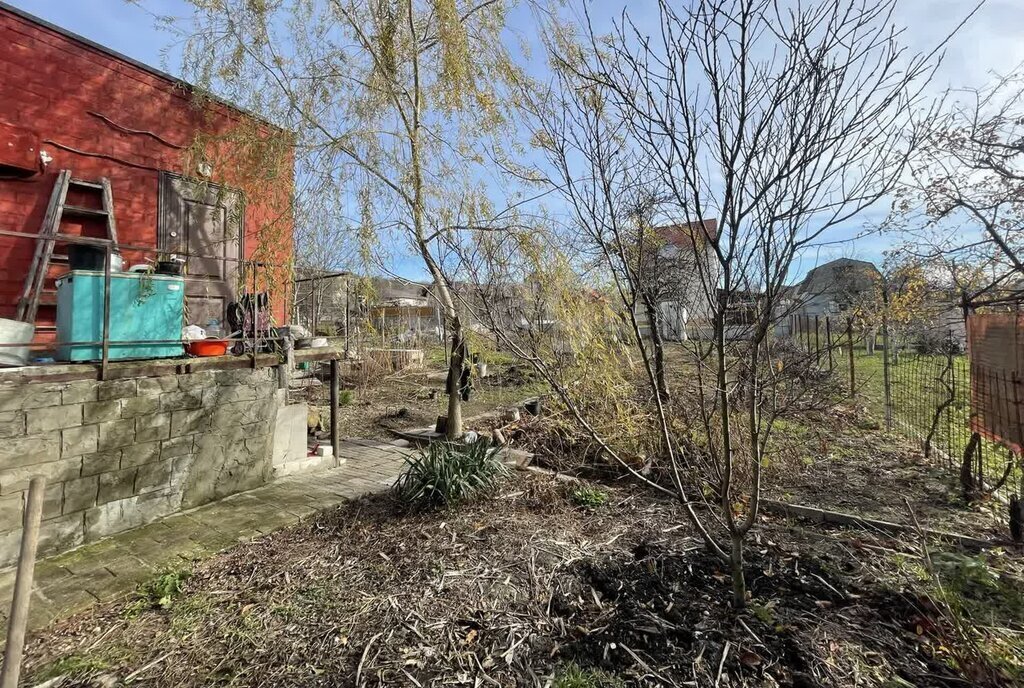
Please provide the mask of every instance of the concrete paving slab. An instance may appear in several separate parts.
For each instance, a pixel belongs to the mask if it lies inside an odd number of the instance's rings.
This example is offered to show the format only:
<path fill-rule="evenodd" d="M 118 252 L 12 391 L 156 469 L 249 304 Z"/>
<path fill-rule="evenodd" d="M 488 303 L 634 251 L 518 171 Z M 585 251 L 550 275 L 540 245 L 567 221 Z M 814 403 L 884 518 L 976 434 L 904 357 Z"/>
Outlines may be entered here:
<path fill-rule="evenodd" d="M 344 442 L 340 456 L 345 462 L 337 468 L 281 478 L 271 484 L 181 513 L 171 515 L 157 522 L 104 539 L 37 563 L 29 628 L 35 630 L 103 601 L 126 595 L 160 571 L 188 565 L 198 559 L 205 558 L 243 541 L 262 536 L 363 495 L 387 490 L 405 464 L 404 457 L 409 450 L 383 443 L 367 440 Z M 0 572 L 0 621 L 4 620 L 13 587 L 13 569 Z M 0 638 L 5 632 L 5 624 L 0 630 Z"/>

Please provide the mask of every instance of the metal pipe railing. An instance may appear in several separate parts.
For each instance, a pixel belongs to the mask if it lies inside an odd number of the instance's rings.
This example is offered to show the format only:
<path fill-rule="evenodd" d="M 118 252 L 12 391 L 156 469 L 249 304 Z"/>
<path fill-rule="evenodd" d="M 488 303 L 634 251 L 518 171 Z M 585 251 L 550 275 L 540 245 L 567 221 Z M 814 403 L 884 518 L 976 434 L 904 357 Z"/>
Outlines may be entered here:
<path fill-rule="evenodd" d="M 58 342 L 0 343 L 0 350 L 5 348 L 52 349 L 56 344 L 62 346 L 101 346 L 100 379 L 106 379 L 111 347 L 144 344 L 188 344 L 189 340 L 110 340 L 110 307 L 112 271 L 112 255 L 115 250 L 157 255 L 167 253 L 188 258 L 220 260 L 244 265 L 242 269 L 252 269 L 252 295 L 256 294 L 259 287 L 259 270 L 269 268 L 291 268 L 289 264 L 273 263 L 240 257 L 194 253 L 178 250 L 168 250 L 157 247 L 117 243 L 108 238 L 94 237 L 57 233 L 48 239 L 59 242 L 100 247 L 104 252 L 103 281 L 103 314 L 101 339 L 97 341 L 64 341 Z M 256 322 L 258 313 L 255 298 L 253 298 L 250 316 L 253 337 L 246 337 L 245 332 L 239 337 L 220 338 L 232 342 L 252 342 L 252 366 L 256 368 L 256 350 L 262 342 L 283 340 L 283 337 L 265 335 L 257 330 Z M 25 240 L 40 241 L 39 235 L 9 230 L 0 230 L 0 237 L 8 237 Z"/>

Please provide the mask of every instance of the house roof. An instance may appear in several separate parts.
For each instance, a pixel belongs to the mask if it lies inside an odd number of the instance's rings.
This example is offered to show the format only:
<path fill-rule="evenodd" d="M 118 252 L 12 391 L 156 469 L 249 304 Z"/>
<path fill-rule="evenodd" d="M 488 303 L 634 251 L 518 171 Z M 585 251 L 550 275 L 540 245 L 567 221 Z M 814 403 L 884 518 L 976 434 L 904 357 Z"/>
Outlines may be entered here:
<path fill-rule="evenodd" d="M 703 221 L 704 231 L 700 230 L 700 222 L 666 225 L 655 227 L 654 231 L 668 243 L 680 248 L 693 246 L 693 237 L 706 233 L 707 237 L 713 239 L 718 236 L 718 223 L 717 219 Z"/>
<path fill-rule="evenodd" d="M 0 9 L 29 22 L 36 24 L 117 60 L 128 64 L 190 92 L 195 92 L 201 90 L 193 84 L 103 45 L 7 3 L 0 0 Z M 223 106 L 277 129 L 285 130 L 261 116 L 212 94 L 208 94 L 211 99 Z"/>
<path fill-rule="evenodd" d="M 840 258 L 815 267 L 809 271 L 799 286 L 799 293 L 804 296 L 826 293 L 833 289 L 838 289 L 842 291 L 856 291 L 866 289 L 882 275 L 872 262 L 847 258 Z"/>

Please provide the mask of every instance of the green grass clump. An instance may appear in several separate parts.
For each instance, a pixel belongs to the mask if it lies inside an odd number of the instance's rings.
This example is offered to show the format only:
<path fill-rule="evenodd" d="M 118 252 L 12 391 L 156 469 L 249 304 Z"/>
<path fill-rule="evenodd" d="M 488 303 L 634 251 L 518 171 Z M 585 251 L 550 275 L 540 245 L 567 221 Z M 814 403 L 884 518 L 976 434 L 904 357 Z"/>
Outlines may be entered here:
<path fill-rule="evenodd" d="M 188 569 L 174 569 L 160 573 L 155 577 L 141 584 L 136 592 L 135 599 L 125 608 L 125 615 L 131 618 L 148 609 L 169 609 L 174 604 L 174 600 L 182 593 L 185 581 L 192 575 Z"/>
<path fill-rule="evenodd" d="M 102 658 L 93 655 L 79 654 L 72 654 L 57 660 L 45 668 L 38 677 L 42 680 L 51 679 L 62 676 L 80 678 L 99 673 L 111 667 L 109 662 Z"/>
<path fill-rule="evenodd" d="M 556 675 L 552 684 L 552 688 L 620 688 L 624 685 L 621 680 L 601 670 L 595 669 L 584 669 L 575 664 L 570 664 L 561 668 Z"/>
<path fill-rule="evenodd" d="M 338 397 L 338 406 L 348 406 L 353 402 L 354 398 L 354 390 L 350 389 L 343 389 L 339 390 Z"/>
<path fill-rule="evenodd" d="M 574 504 L 581 507 L 593 509 L 605 505 L 608 501 L 608 493 L 598 487 L 582 486 L 573 490 L 571 494 L 571 498 Z"/>
<path fill-rule="evenodd" d="M 450 507 L 488 494 L 494 491 L 509 471 L 496 450 L 490 446 L 489 440 L 484 439 L 472 444 L 445 442 L 432 443 L 413 458 L 407 460 L 407 466 L 395 483 L 395 492 L 401 501 L 420 508 Z"/>

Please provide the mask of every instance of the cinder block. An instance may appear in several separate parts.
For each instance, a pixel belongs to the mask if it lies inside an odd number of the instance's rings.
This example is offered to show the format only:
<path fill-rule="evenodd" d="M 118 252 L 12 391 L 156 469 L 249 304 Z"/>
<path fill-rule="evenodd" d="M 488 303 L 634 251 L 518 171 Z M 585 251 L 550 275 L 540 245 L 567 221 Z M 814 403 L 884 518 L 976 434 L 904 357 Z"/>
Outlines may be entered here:
<path fill-rule="evenodd" d="M 172 417 L 170 433 L 171 437 L 175 437 L 207 431 L 211 426 L 212 420 L 212 415 L 208 409 L 195 409 L 193 410 L 176 410 L 172 412 Z"/>
<path fill-rule="evenodd" d="M 98 494 L 99 476 L 94 475 L 64 482 L 64 490 L 63 513 L 67 514 L 89 508 L 96 505 Z"/>
<path fill-rule="evenodd" d="M 114 501 L 127 498 L 133 495 L 135 479 L 137 472 L 137 468 L 128 468 L 98 475 L 99 480 L 97 501 L 98 505 Z"/>
<path fill-rule="evenodd" d="M 122 449 L 121 468 L 129 468 L 156 461 L 161 458 L 161 443 L 158 441 L 141 442 L 130 445 Z"/>
<path fill-rule="evenodd" d="M 203 391 L 198 389 L 192 389 L 168 393 L 160 396 L 160 410 L 165 411 L 196 409 L 200 409 L 203 404 Z"/>
<path fill-rule="evenodd" d="M 140 396 L 121 400 L 121 417 L 125 419 L 138 417 L 155 413 L 160 410 L 160 398 L 153 396 Z"/>
<path fill-rule="evenodd" d="M 97 387 L 97 400 L 102 401 L 135 397 L 137 394 L 137 381 L 133 379 L 127 380 L 114 380 L 104 381 L 96 383 Z"/>
<path fill-rule="evenodd" d="M 63 505 L 63 482 L 56 482 L 54 483 L 48 483 L 45 488 L 44 495 L 42 517 L 44 521 L 61 516 Z"/>
<path fill-rule="evenodd" d="M 255 385 L 270 381 L 275 374 L 273 370 L 269 368 L 258 368 L 256 369 L 247 368 L 243 369 L 216 371 L 216 380 L 217 384 L 222 386 L 231 385 Z"/>
<path fill-rule="evenodd" d="M 26 420 L 24 411 L 9 411 L 7 412 L 0 412 L 0 438 L 7 438 L 26 435 Z"/>
<path fill-rule="evenodd" d="M 54 484 L 81 476 L 82 460 L 80 456 L 73 458 L 65 459 L 15 468 L 0 472 L 0 494 L 5 495 L 27 489 L 31 478 L 36 475 L 41 475 L 47 478 L 48 483 Z"/>
<path fill-rule="evenodd" d="M 88 476 L 118 470 L 120 466 L 122 451 L 121 449 L 114 449 L 87 455 L 82 458 L 82 476 Z"/>
<path fill-rule="evenodd" d="M 44 388 L 35 387 L 32 383 L 7 383 L 0 386 L 0 411 L 11 411 L 56 406 L 61 406 L 61 391 L 54 391 Z"/>
<path fill-rule="evenodd" d="M 208 406 L 228 404 L 238 402 L 255 400 L 257 397 L 257 391 L 254 386 L 246 385 L 223 385 L 214 388 L 203 390 L 203 405 Z"/>
<path fill-rule="evenodd" d="M 64 551 L 81 545 L 84 541 L 83 513 L 79 512 L 44 521 L 40 528 L 39 550 L 40 554 L 47 554 Z"/>
<path fill-rule="evenodd" d="M 73 404 L 69 405 L 34 409 L 26 411 L 26 433 L 31 434 L 39 434 L 82 425 L 82 419 L 83 415 L 82 404 Z"/>
<path fill-rule="evenodd" d="M 181 505 L 180 495 L 156 493 L 131 497 L 100 505 L 85 512 L 84 531 L 86 541 L 93 541 L 122 531 L 141 526 L 177 511 Z"/>
<path fill-rule="evenodd" d="M 60 458 L 60 445 L 58 432 L 29 437 L 10 438 L 0 442 L 0 471 L 6 470 L 18 467 L 51 462 Z"/>
<path fill-rule="evenodd" d="M 169 487 L 172 471 L 173 463 L 173 458 L 139 466 L 135 486 L 135 493 L 139 494 L 155 490 Z"/>
<path fill-rule="evenodd" d="M 174 437 L 161 443 L 160 459 L 165 459 L 174 458 L 189 455 L 193 450 L 194 438 L 190 435 L 185 436 Z"/>
<path fill-rule="evenodd" d="M 136 421 L 132 419 L 112 421 L 99 424 L 98 447 L 98 451 L 104 451 L 129 445 L 135 443 L 135 431 Z"/>
<path fill-rule="evenodd" d="M 97 381 L 93 380 L 82 380 L 65 383 L 61 392 L 62 404 L 74 404 L 95 401 L 97 398 Z"/>
<path fill-rule="evenodd" d="M 138 379 L 137 384 L 137 388 L 139 396 L 159 396 L 165 393 L 175 391 L 179 389 L 178 382 L 178 376 L 174 375 L 166 375 L 157 377 L 143 378 Z"/>
<path fill-rule="evenodd" d="M 171 420 L 171 414 L 168 412 L 162 412 L 136 417 L 135 437 L 138 442 L 144 442 L 162 440 L 170 438 Z"/>
<path fill-rule="evenodd" d="M 103 422 L 120 419 L 121 417 L 121 400 L 88 402 L 83 405 L 83 422 L 87 424 Z"/>
<path fill-rule="evenodd" d="M 98 439 L 98 425 L 87 425 L 79 427 L 65 429 L 61 433 L 61 457 L 72 457 L 95 453 L 97 449 Z"/>
<path fill-rule="evenodd" d="M 21 527 L 23 522 L 24 492 L 18 492 L 7 496 L 0 497 L 0 532 Z"/>
<path fill-rule="evenodd" d="M 214 386 L 216 382 L 214 371 L 203 371 L 199 372 L 177 376 L 178 387 L 182 390 L 199 390 Z"/>

